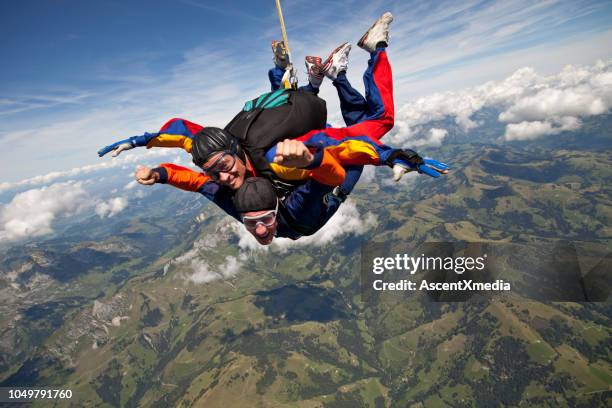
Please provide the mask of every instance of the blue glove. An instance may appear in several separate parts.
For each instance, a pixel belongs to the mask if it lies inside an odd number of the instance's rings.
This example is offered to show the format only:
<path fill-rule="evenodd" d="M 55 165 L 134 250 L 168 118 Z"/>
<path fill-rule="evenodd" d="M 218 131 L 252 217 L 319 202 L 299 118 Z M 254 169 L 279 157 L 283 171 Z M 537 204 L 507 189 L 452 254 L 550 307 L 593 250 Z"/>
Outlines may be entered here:
<path fill-rule="evenodd" d="M 430 158 L 424 158 L 423 162 L 418 168 L 419 173 L 423 173 L 435 178 L 441 177 L 441 174 L 447 174 L 449 167 L 449 165 Z"/>
<path fill-rule="evenodd" d="M 137 136 L 133 136 L 127 139 L 122 140 L 111 144 L 101 149 L 97 152 L 99 157 L 102 157 L 108 153 L 114 150 L 113 157 L 115 157 L 123 151 L 132 149 L 136 147 L 146 146 L 150 140 L 159 135 L 159 133 L 148 133 L 148 132 L 143 135 Z"/>
<path fill-rule="evenodd" d="M 404 174 L 410 171 L 418 171 L 419 173 L 426 174 L 437 179 L 442 174 L 447 174 L 449 166 L 446 164 L 433 159 L 427 158 L 424 159 L 411 149 L 399 150 L 399 149 L 392 152 L 385 162 L 393 168 L 394 178 L 395 181 L 399 181 Z"/>

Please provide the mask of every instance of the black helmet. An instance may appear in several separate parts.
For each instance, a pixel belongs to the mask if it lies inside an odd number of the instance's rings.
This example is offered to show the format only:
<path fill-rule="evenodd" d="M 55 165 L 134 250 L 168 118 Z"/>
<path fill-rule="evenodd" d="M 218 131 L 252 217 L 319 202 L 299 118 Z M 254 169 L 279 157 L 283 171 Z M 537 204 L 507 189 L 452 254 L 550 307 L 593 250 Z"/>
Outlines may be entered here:
<path fill-rule="evenodd" d="M 239 213 L 244 213 L 253 211 L 270 210 L 274 210 L 277 206 L 278 200 L 275 188 L 269 180 L 261 177 L 251 177 L 246 179 L 240 188 L 235 192 L 233 199 L 234 206 Z"/>
<path fill-rule="evenodd" d="M 239 144 L 237 139 L 228 132 L 222 129 L 215 127 L 205 127 L 194 136 L 192 146 L 192 155 L 194 164 L 201 168 L 214 153 L 226 151 L 236 154 L 244 162 L 246 162 L 244 152 Z"/>

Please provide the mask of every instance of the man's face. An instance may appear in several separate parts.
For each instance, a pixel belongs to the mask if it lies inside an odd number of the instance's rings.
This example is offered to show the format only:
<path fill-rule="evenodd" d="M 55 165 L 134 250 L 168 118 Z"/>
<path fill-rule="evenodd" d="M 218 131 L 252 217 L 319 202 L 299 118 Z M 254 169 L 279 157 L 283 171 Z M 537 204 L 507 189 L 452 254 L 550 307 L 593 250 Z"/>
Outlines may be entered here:
<path fill-rule="evenodd" d="M 271 211 L 264 210 L 260 211 L 254 211 L 241 214 L 243 217 L 243 222 L 246 228 L 256 239 L 261 245 L 269 245 L 274 238 L 278 224 L 276 216 L 276 211 Z"/>
<path fill-rule="evenodd" d="M 218 152 L 211 156 L 207 162 L 203 166 L 205 173 L 211 176 L 215 181 L 221 185 L 226 186 L 233 190 L 240 188 L 244 181 L 246 172 L 246 165 L 234 154 L 223 152 Z"/>

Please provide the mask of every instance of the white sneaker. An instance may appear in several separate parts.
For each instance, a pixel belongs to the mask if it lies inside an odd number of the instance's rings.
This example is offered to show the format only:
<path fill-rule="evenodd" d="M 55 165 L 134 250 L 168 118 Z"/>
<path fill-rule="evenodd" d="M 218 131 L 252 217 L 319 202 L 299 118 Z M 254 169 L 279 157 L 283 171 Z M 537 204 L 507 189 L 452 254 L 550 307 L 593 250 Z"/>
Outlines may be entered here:
<path fill-rule="evenodd" d="M 324 78 L 323 66 L 320 57 L 316 56 L 305 56 L 305 63 L 307 71 L 309 81 L 312 87 L 316 88 L 320 87 Z"/>
<path fill-rule="evenodd" d="M 325 61 L 323 64 L 323 71 L 325 75 L 332 80 L 335 80 L 340 72 L 346 72 L 348 68 L 348 59 L 349 53 L 351 49 L 351 44 L 347 42 L 342 44 L 333 51 Z"/>
<path fill-rule="evenodd" d="M 283 69 L 287 68 L 289 61 L 287 50 L 283 41 L 278 41 L 274 40 L 271 44 L 272 49 L 273 53 L 273 61 L 275 65 Z"/>
<path fill-rule="evenodd" d="M 358 46 L 371 53 L 375 51 L 378 43 L 383 42 L 389 45 L 389 25 L 393 20 L 393 16 L 390 12 L 386 12 L 381 16 L 361 38 L 358 43 Z"/>

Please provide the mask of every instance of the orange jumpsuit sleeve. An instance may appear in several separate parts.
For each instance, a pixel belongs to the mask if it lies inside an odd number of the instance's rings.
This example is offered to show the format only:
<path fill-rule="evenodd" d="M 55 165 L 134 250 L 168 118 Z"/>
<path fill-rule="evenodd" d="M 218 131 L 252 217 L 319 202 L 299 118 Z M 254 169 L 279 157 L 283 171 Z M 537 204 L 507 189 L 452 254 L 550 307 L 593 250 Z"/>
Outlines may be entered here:
<path fill-rule="evenodd" d="M 169 163 L 162 163 L 156 170 L 160 175 L 160 183 L 166 183 L 183 190 L 188 191 L 196 192 L 206 183 L 212 179 L 204 174 L 185 167 Z"/>
<path fill-rule="evenodd" d="M 311 178 L 322 184 L 333 186 L 339 185 L 343 183 L 345 176 L 345 170 L 332 153 L 326 149 L 318 149 L 314 154 L 315 156 L 313 162 L 306 168 L 296 168 L 283 166 L 275 163 L 270 163 L 270 167 L 277 177 L 283 180 L 297 181 L 302 180 L 306 180 Z"/>

